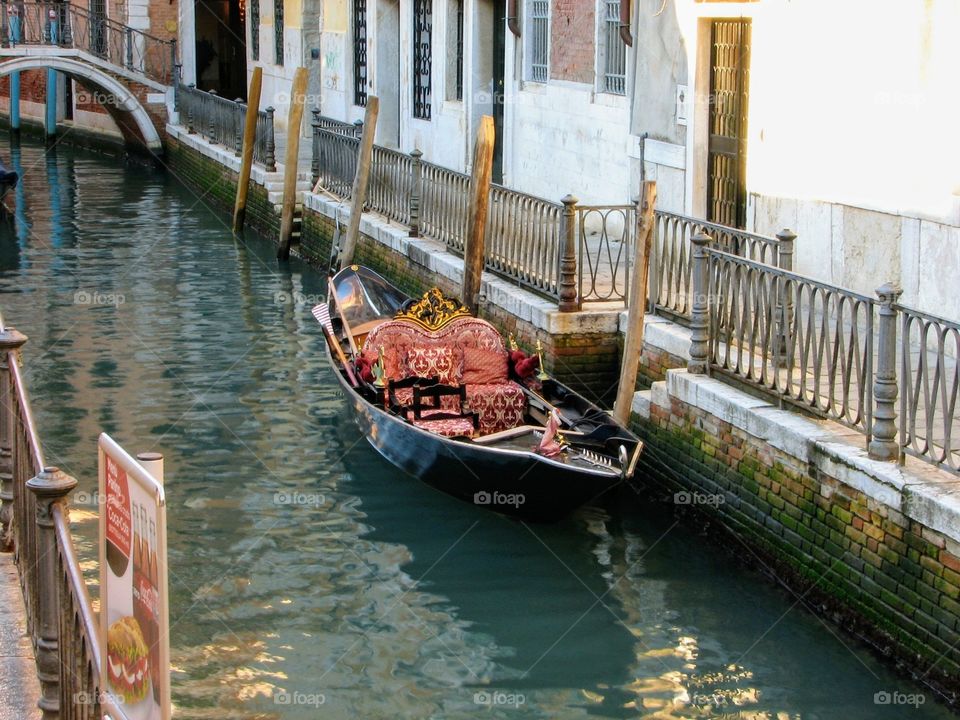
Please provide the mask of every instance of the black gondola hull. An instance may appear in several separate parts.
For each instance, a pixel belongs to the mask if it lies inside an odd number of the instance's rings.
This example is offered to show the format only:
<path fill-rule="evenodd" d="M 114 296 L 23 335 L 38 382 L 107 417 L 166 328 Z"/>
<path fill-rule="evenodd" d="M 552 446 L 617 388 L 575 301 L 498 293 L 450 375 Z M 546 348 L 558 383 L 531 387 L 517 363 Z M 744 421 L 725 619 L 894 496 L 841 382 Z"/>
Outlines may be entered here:
<path fill-rule="evenodd" d="M 535 522 L 555 522 L 622 483 L 621 475 L 608 471 L 592 471 L 571 467 L 531 452 L 518 452 L 445 438 L 422 430 L 370 403 L 352 388 L 334 364 L 334 372 L 348 401 L 349 409 L 360 431 L 380 454 L 396 467 L 441 491 L 464 501 L 505 515 Z"/>

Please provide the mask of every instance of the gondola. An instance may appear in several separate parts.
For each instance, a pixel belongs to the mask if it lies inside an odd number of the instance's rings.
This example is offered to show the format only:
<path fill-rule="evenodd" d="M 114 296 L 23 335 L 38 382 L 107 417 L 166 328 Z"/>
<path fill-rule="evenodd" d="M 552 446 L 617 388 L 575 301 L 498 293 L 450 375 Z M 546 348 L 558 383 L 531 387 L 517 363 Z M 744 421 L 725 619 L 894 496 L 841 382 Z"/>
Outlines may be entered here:
<path fill-rule="evenodd" d="M 508 348 L 492 325 L 471 315 L 460 303 L 434 288 L 419 298 L 409 298 L 373 270 L 353 264 L 330 278 L 330 300 L 312 309 L 325 331 L 328 357 L 355 422 L 370 444 L 392 464 L 449 495 L 501 514 L 535 522 L 555 522 L 621 484 L 634 474 L 643 442 L 604 411 L 562 383 L 540 371 L 533 373 L 540 356 Z"/>

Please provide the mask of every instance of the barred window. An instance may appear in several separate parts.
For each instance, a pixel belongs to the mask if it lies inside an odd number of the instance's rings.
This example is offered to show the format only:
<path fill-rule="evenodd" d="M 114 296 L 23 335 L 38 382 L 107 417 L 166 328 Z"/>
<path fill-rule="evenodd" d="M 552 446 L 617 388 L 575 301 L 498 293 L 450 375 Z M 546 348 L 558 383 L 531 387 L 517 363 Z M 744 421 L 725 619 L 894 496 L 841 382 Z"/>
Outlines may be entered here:
<path fill-rule="evenodd" d="M 546 83 L 548 78 L 549 56 L 549 0 L 532 0 L 530 8 L 530 19 L 531 31 L 529 35 L 529 52 L 530 56 L 529 73 L 529 79 L 535 82 Z"/>
<path fill-rule="evenodd" d="M 620 35 L 620 0 L 601 0 L 605 8 L 601 29 L 600 45 L 603 56 L 603 60 L 600 65 L 603 69 L 603 75 L 601 85 L 602 91 L 614 94 L 626 95 L 626 46 Z"/>
<path fill-rule="evenodd" d="M 353 0 L 353 28 L 354 72 L 353 76 L 354 88 L 354 104 L 362 107 L 367 105 L 367 35 L 366 0 Z"/>
<path fill-rule="evenodd" d="M 283 19 L 284 7 L 283 9 L 284 0 L 274 0 L 274 23 L 275 57 L 275 63 L 282 66 L 284 63 L 284 24 Z"/>
<path fill-rule="evenodd" d="M 431 90 L 432 56 L 431 38 L 432 26 L 432 0 L 414 0 L 413 7 L 413 117 L 430 120 L 431 116 Z"/>
<path fill-rule="evenodd" d="M 445 67 L 445 95 L 447 100 L 462 100 L 464 89 L 464 0 L 447 0 L 447 11 L 445 55 L 447 59 Z"/>
<path fill-rule="evenodd" d="M 260 17 L 260 0 L 249 0 L 249 14 L 251 58 L 256 61 L 259 60 L 259 39 Z"/>

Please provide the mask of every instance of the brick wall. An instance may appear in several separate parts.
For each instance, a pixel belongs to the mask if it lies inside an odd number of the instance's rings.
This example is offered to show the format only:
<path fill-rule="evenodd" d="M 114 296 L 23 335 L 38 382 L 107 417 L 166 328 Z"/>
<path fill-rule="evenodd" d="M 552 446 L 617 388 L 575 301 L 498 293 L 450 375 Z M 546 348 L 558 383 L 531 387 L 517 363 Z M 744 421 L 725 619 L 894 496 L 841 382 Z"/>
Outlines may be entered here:
<path fill-rule="evenodd" d="M 46 102 L 46 73 L 42 70 L 26 70 L 20 72 L 21 94 L 21 100 L 25 101 L 29 101 L 42 104 Z M 0 77 L 0 96 L 9 97 L 10 91 L 10 78 L 8 74 L 7 76 Z"/>
<path fill-rule="evenodd" d="M 681 491 L 715 499 L 696 507 L 742 539 L 743 545 L 725 537 L 726 543 L 749 548 L 805 599 L 807 607 L 827 612 L 848 630 L 866 640 L 885 657 L 894 657 L 936 687 L 954 690 L 960 687 L 960 545 L 810 464 L 802 461 L 704 410 L 669 396 L 668 406 L 651 402 L 649 420 L 634 419 L 634 428 L 646 443 L 637 477 L 652 486 L 673 493 Z"/>
<path fill-rule="evenodd" d="M 595 77 L 595 50 L 596 30 L 595 3 L 581 0 L 554 0 L 551 19 L 550 77 L 556 79 L 593 84 Z"/>
<path fill-rule="evenodd" d="M 202 194 L 205 203 L 211 204 L 223 211 L 232 214 L 235 202 L 238 174 L 209 157 L 179 142 L 176 138 L 167 136 L 166 142 L 167 165 L 176 178 Z M 279 215 L 269 201 L 266 189 L 251 180 L 248 190 L 245 224 L 273 238 L 279 238 L 280 220 Z"/>

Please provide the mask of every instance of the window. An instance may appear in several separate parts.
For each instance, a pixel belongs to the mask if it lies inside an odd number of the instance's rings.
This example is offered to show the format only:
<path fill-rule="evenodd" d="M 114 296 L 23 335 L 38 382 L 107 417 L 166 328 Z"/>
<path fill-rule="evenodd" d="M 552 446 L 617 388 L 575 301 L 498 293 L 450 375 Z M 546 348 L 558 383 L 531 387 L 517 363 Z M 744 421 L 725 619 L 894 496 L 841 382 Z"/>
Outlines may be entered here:
<path fill-rule="evenodd" d="M 530 10 L 531 31 L 529 35 L 530 50 L 529 79 L 534 82 L 545 83 L 548 78 L 549 52 L 549 0 L 532 0 Z"/>
<path fill-rule="evenodd" d="M 284 0 L 274 0 L 274 23 L 275 57 L 275 63 L 282 66 L 284 63 L 284 37 L 283 8 Z"/>
<path fill-rule="evenodd" d="M 363 107 L 367 104 L 367 35 L 366 0 L 353 0 L 353 28 L 354 72 L 353 76 L 354 90 L 354 104 Z"/>
<path fill-rule="evenodd" d="M 600 65 L 603 69 L 603 76 L 601 80 L 601 90 L 608 93 L 622 95 L 626 95 L 626 46 L 620 35 L 620 12 L 621 0 L 601 0 L 602 6 L 605 6 L 600 29 L 600 47 L 603 57 Z"/>
<path fill-rule="evenodd" d="M 431 34 L 432 28 L 432 0 L 413 0 L 413 117 L 430 120 L 431 116 L 431 83 L 432 61 Z"/>
<path fill-rule="evenodd" d="M 251 35 L 250 39 L 251 57 L 254 61 L 259 60 L 259 39 L 260 17 L 260 0 L 249 0 L 250 4 L 249 16 L 250 22 L 249 21 Z"/>
<path fill-rule="evenodd" d="M 464 45 L 464 0 L 447 0 L 446 43 L 446 84 L 445 94 L 447 100 L 462 100 L 464 88 L 464 65 L 463 61 Z"/>

